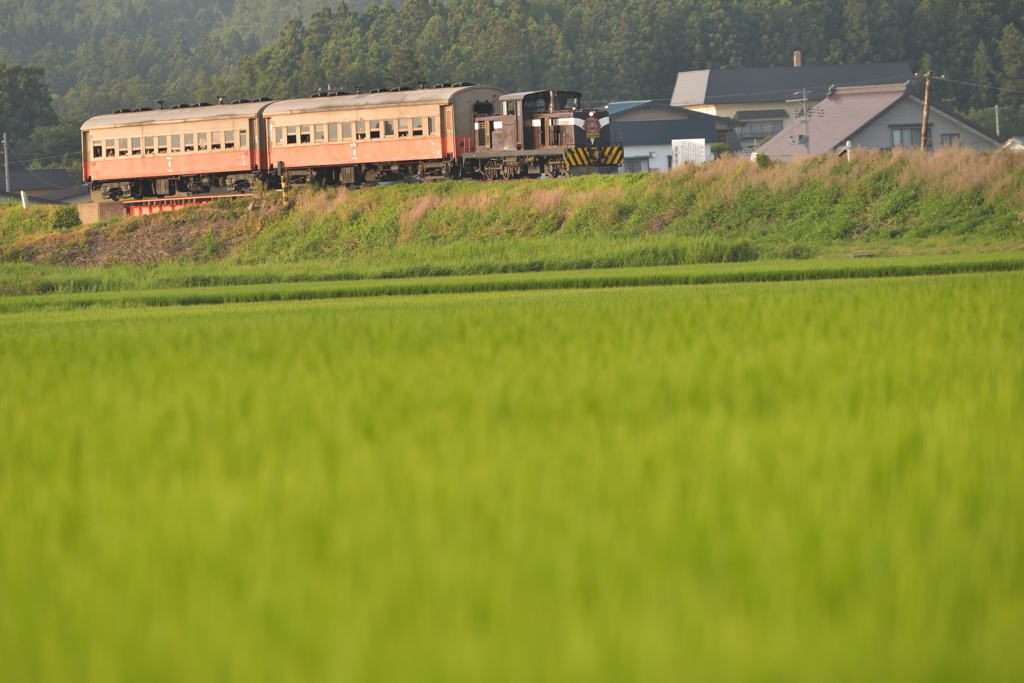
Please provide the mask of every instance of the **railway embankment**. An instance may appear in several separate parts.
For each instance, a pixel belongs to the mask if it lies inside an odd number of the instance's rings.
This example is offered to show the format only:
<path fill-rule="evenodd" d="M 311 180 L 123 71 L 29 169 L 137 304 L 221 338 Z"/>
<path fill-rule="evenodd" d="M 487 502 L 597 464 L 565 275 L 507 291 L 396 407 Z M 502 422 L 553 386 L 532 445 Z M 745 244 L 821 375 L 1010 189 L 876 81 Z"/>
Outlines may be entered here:
<path fill-rule="evenodd" d="M 152 266 L 158 264 L 221 264 L 242 267 L 327 262 L 354 277 L 439 275 L 867 255 L 1024 250 L 1024 155 L 1009 153 L 980 154 L 948 148 L 935 152 L 863 152 L 850 159 L 814 157 L 788 164 L 757 164 L 746 158 L 725 158 L 699 167 L 687 166 L 665 174 L 635 174 L 489 183 L 464 181 L 338 189 L 303 188 L 294 193 L 287 208 L 277 192 L 240 200 L 224 200 L 180 211 L 82 226 L 65 208 L 0 206 L 0 262 L 66 267 Z"/>

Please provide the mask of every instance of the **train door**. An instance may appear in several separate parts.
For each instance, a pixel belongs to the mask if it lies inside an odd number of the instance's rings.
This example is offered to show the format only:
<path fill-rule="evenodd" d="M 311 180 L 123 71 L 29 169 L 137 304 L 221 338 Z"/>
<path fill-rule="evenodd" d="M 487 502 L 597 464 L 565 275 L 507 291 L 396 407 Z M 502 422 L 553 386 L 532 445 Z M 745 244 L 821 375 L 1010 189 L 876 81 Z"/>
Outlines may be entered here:
<path fill-rule="evenodd" d="M 501 104 L 503 140 L 502 148 L 505 150 L 511 150 L 522 149 L 523 136 L 522 125 L 522 100 L 504 100 Z"/>

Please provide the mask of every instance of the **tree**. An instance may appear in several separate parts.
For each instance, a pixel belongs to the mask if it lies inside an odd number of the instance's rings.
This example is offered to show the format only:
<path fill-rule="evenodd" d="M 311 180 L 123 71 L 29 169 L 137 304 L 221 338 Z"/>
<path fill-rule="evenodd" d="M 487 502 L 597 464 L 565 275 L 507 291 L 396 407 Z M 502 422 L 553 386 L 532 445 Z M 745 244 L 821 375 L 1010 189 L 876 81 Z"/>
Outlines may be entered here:
<path fill-rule="evenodd" d="M 57 119 L 52 103 L 52 97 L 44 79 L 45 74 L 42 68 L 33 66 L 23 67 L 0 62 L 0 132 L 6 132 L 10 138 L 26 139 L 38 125 L 56 125 Z"/>

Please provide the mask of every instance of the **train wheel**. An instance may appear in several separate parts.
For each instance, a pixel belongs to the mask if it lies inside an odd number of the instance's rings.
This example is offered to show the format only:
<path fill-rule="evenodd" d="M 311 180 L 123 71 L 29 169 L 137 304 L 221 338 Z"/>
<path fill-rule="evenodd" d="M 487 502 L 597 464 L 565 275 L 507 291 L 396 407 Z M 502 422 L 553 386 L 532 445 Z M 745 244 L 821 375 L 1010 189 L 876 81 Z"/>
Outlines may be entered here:
<path fill-rule="evenodd" d="M 506 164 L 501 167 L 501 174 L 502 178 L 506 180 L 510 180 L 516 177 L 517 173 L 517 168 L 510 164 Z"/>
<path fill-rule="evenodd" d="M 482 170 L 484 177 L 488 180 L 496 180 L 501 174 L 502 176 L 503 168 L 501 162 L 495 161 L 487 161 Z"/>

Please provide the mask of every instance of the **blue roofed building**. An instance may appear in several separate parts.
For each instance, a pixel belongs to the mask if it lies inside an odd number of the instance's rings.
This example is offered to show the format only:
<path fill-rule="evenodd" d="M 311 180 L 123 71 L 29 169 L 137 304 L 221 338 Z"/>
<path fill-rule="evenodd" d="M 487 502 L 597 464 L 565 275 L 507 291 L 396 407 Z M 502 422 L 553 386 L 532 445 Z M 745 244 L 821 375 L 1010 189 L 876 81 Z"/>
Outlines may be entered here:
<path fill-rule="evenodd" d="M 735 123 L 728 119 L 648 100 L 612 103 L 608 105 L 612 144 L 623 146 L 625 160 L 619 172 L 668 171 L 672 165 L 672 141 L 683 139 L 704 139 L 708 145 L 719 142 L 731 143 L 738 147 L 738 139 L 733 131 Z"/>

